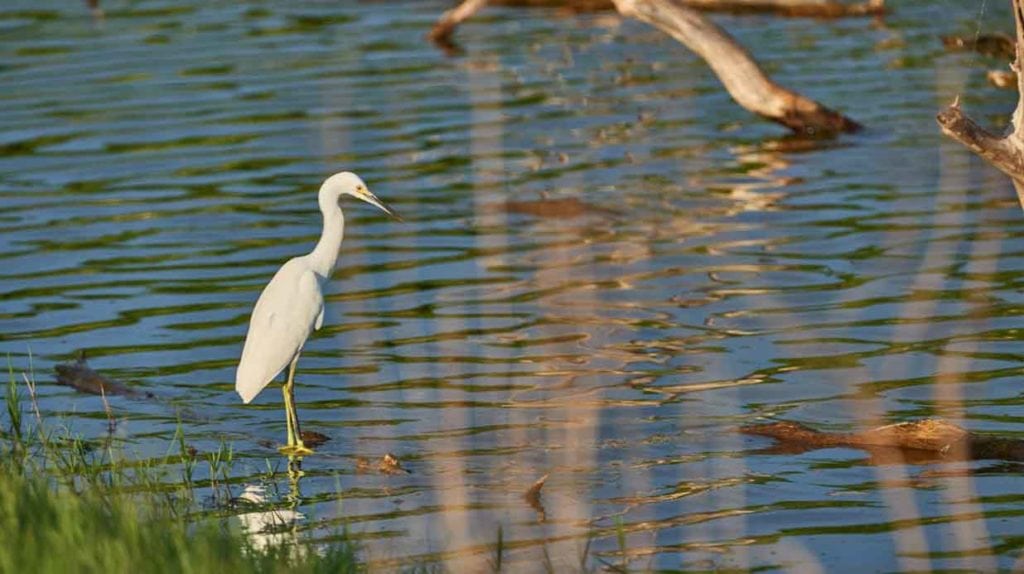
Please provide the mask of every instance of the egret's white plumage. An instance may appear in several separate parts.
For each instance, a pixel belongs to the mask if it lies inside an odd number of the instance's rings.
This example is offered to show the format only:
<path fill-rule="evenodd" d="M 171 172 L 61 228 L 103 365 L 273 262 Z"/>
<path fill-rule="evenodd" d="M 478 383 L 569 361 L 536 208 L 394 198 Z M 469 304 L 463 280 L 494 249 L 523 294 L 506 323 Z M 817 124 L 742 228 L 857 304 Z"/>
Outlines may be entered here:
<path fill-rule="evenodd" d="M 319 276 L 311 269 L 307 256 L 292 258 L 280 268 L 263 291 L 252 312 L 249 329 L 236 375 L 236 390 L 245 404 L 251 402 L 296 356 L 312 331 L 321 327 L 323 315 L 323 301 L 321 283 L 325 278 Z"/>
<path fill-rule="evenodd" d="M 371 193 L 359 177 L 349 172 L 341 172 L 328 178 L 320 188 L 318 200 L 324 223 L 323 232 L 314 250 L 308 254 L 290 259 L 277 272 L 262 292 L 252 312 L 249 328 L 236 375 L 236 390 L 245 403 L 249 403 L 287 366 L 292 366 L 285 388 L 285 397 L 289 426 L 289 447 L 293 446 L 293 438 L 302 449 L 301 440 L 298 436 L 298 425 L 290 395 L 295 363 L 310 333 L 322 327 L 324 311 L 322 288 L 333 270 L 344 232 L 344 216 L 337 202 L 342 195 L 351 195 L 374 205 L 394 216 L 393 212 Z"/>

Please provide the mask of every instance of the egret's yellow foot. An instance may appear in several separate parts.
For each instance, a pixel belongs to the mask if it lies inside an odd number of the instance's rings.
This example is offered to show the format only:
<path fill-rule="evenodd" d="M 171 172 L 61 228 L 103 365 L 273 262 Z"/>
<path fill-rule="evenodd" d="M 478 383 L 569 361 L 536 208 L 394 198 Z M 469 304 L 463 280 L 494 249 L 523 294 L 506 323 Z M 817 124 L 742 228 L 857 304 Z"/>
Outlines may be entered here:
<path fill-rule="evenodd" d="M 282 446 L 278 449 L 281 454 L 288 456 L 305 456 L 315 454 L 314 450 L 306 446 L 300 442 L 301 443 Z"/>

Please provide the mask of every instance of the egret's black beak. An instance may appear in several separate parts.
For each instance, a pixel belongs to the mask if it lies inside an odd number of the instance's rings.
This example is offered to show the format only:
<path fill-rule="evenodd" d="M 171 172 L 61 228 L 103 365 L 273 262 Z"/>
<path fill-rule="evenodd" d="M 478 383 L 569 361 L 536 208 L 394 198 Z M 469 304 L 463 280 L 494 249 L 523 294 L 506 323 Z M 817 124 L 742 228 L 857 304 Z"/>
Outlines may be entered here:
<path fill-rule="evenodd" d="M 359 198 L 377 207 L 398 221 L 405 221 L 393 209 L 382 201 L 367 189 L 363 191 Z"/>

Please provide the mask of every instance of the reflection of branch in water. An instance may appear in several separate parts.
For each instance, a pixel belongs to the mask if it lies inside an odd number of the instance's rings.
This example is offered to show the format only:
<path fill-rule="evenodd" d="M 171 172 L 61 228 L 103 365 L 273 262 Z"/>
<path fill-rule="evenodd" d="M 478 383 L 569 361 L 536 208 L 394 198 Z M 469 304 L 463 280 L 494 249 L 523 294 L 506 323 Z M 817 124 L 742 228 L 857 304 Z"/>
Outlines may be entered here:
<path fill-rule="evenodd" d="M 730 182 L 725 186 L 729 191 L 729 197 L 735 202 L 725 214 L 730 216 L 743 212 L 776 210 L 776 203 L 788 197 L 784 189 L 800 182 L 799 178 L 783 173 L 792 166 L 792 155 L 830 149 L 842 144 L 833 141 L 790 135 L 784 137 L 767 140 L 756 145 L 746 145 L 734 146 L 730 150 L 735 156 L 735 162 L 744 168 L 745 176 L 756 179 L 746 182 Z M 722 185 L 718 182 L 709 182 L 716 188 Z"/>

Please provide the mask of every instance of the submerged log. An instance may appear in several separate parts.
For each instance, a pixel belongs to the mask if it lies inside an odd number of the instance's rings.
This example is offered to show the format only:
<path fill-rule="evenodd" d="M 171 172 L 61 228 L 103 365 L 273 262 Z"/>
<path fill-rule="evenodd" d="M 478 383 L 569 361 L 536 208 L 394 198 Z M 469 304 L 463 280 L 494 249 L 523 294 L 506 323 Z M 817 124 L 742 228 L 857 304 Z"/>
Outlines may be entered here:
<path fill-rule="evenodd" d="M 1011 0 L 1016 27 L 1015 60 L 1011 67 L 1017 73 L 1018 103 L 1012 117 L 1012 126 L 1008 134 L 999 136 L 987 131 L 962 112 L 958 96 L 948 108 L 937 115 L 937 120 L 944 134 L 962 144 L 1011 178 L 1014 184 L 1022 209 L 1024 209 L 1024 74 L 1019 73 L 1024 62 L 1024 0 Z"/>
<path fill-rule="evenodd" d="M 87 363 L 84 351 L 79 351 L 75 362 L 71 363 L 59 364 L 55 366 L 56 380 L 57 384 L 67 386 L 88 394 L 110 396 L 114 395 L 135 398 L 153 398 L 153 394 L 148 392 L 142 393 L 110 379 L 94 371 Z"/>
<path fill-rule="evenodd" d="M 780 445 L 800 452 L 823 448 L 846 447 L 859 448 L 877 453 L 879 448 L 893 451 L 904 451 L 904 458 L 912 462 L 926 462 L 939 459 L 946 460 L 995 459 L 1013 461 L 1024 461 L 1024 440 L 1004 438 L 972 432 L 940 419 L 926 419 L 917 421 L 888 425 L 856 433 L 832 433 L 819 431 L 800 423 L 786 421 L 740 427 L 740 432 L 750 435 L 763 436 L 776 439 Z"/>

